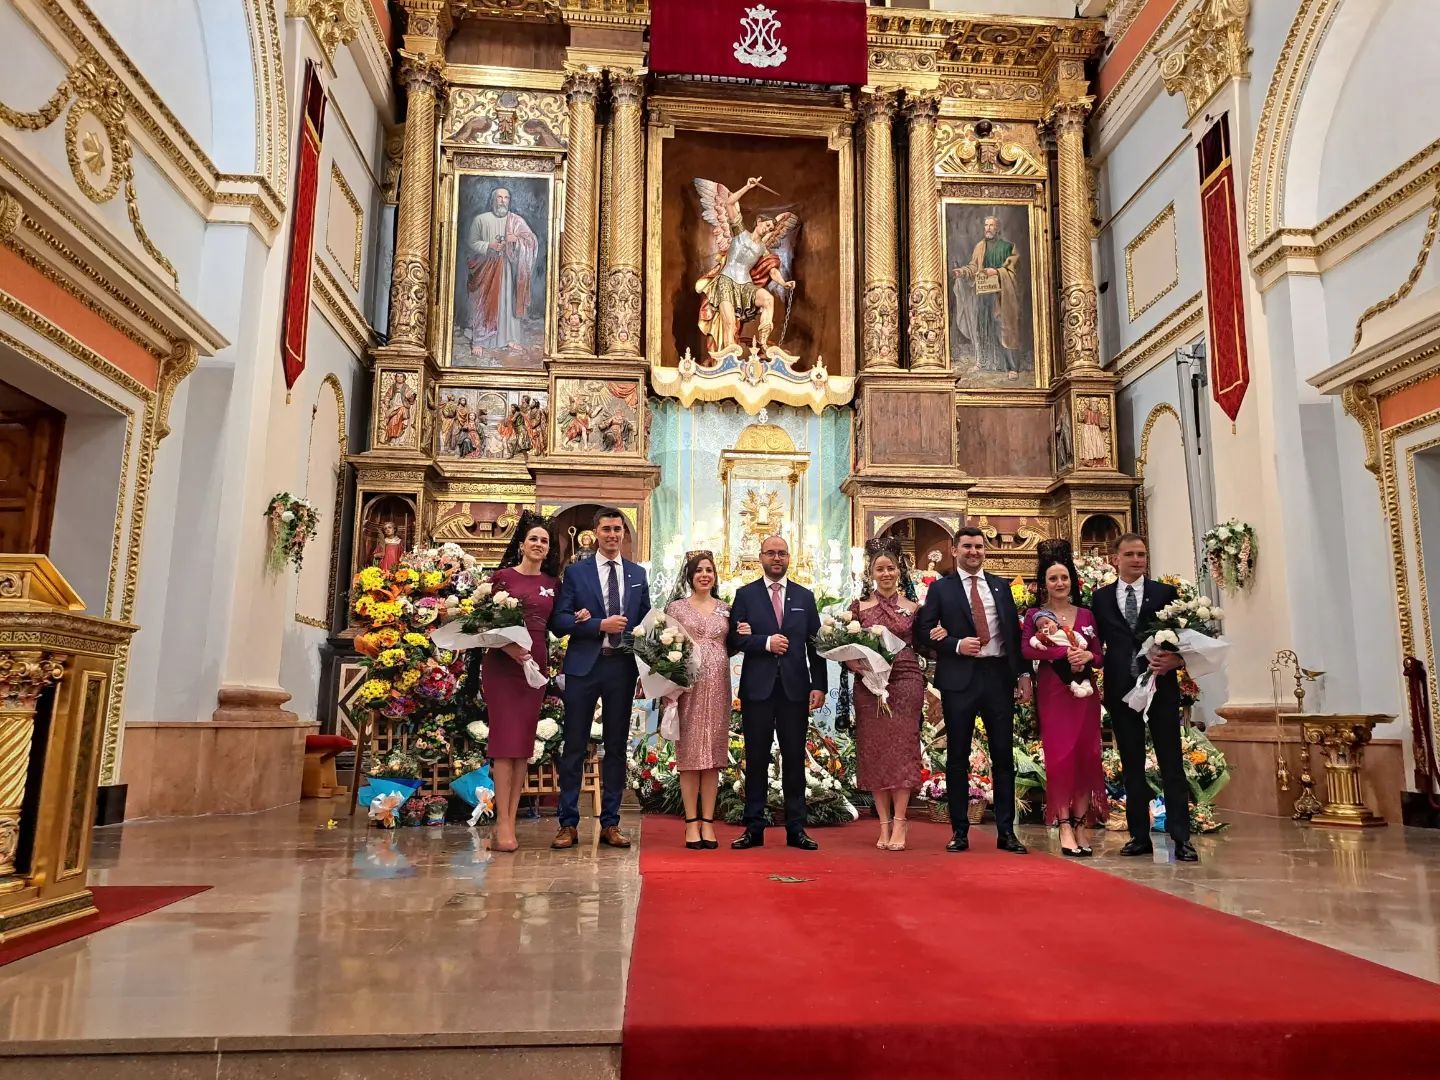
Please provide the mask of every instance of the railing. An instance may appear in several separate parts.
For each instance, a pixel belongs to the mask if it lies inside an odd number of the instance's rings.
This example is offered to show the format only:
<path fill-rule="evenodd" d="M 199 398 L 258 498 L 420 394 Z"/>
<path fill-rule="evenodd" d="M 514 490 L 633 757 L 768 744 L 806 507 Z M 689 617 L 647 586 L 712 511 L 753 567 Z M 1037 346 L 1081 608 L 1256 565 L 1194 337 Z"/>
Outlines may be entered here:
<path fill-rule="evenodd" d="M 1406 679 L 1413 737 L 1414 773 L 1417 792 L 1425 795 L 1432 809 L 1440 810 L 1440 765 L 1437 761 L 1434 731 L 1430 704 L 1428 678 L 1424 664 L 1418 658 L 1411 656 L 1404 659 L 1403 672 Z"/>

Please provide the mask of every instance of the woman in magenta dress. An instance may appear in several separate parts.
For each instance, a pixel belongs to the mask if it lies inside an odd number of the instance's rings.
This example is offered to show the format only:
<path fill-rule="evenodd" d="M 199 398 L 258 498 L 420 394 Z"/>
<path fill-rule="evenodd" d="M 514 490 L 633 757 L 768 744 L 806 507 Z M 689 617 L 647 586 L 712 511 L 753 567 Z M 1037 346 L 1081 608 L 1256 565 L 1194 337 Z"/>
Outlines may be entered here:
<path fill-rule="evenodd" d="M 531 649 L 513 644 L 485 651 L 481 672 L 482 695 L 487 709 L 489 732 L 487 743 L 495 786 L 496 827 L 493 847 L 497 852 L 517 850 L 516 821 L 520 791 L 524 786 L 529 759 L 532 755 L 545 687 L 532 688 L 524 675 L 523 663 L 530 658 L 547 671 L 547 626 L 555 600 L 558 577 L 558 549 L 545 518 L 526 512 L 522 517 L 491 581 L 496 590 L 504 590 L 521 602 L 531 638 Z"/>
<path fill-rule="evenodd" d="M 903 555 L 894 538 L 873 538 L 866 546 L 868 570 L 864 592 L 851 609 L 851 617 L 865 627 L 884 627 L 907 644 L 894 659 L 887 684 L 888 712 L 857 676 L 854 689 L 855 733 L 858 787 L 872 792 L 882 828 L 876 847 L 895 851 L 904 850 L 908 826 L 907 811 L 912 792 L 919 786 L 921 767 L 920 727 L 925 688 L 924 674 L 912 647 L 913 620 L 919 606 L 906 594 L 912 591 Z M 846 664 L 854 670 L 859 662 L 851 661 Z"/>
<path fill-rule="evenodd" d="M 1091 680 L 1076 681 L 1075 689 L 1055 671 L 1053 662 L 1066 662 L 1074 673 L 1084 672 L 1088 664 L 1098 671 L 1104 651 L 1091 610 L 1081 606 L 1078 579 L 1067 549 L 1042 551 L 1037 576 L 1042 605 L 1026 613 L 1021 639 L 1024 656 L 1039 663 L 1036 681 L 1036 706 L 1046 774 L 1046 820 L 1059 825 L 1062 854 L 1073 858 L 1093 855 L 1085 830 L 1108 814 L 1101 750 L 1101 703 Z M 1040 611 L 1053 614 L 1069 644 L 1061 645 L 1036 637 L 1035 619 Z"/>
<path fill-rule="evenodd" d="M 712 552 L 699 550 L 688 555 L 683 574 L 686 595 L 670 602 L 664 614 L 691 639 L 699 671 L 693 686 L 679 698 L 679 737 L 675 754 L 686 820 L 685 843 L 689 849 L 717 849 L 713 825 L 720 770 L 728 764 L 728 739 L 731 716 L 731 681 L 727 639 L 729 610 L 713 593 L 718 579 Z"/>

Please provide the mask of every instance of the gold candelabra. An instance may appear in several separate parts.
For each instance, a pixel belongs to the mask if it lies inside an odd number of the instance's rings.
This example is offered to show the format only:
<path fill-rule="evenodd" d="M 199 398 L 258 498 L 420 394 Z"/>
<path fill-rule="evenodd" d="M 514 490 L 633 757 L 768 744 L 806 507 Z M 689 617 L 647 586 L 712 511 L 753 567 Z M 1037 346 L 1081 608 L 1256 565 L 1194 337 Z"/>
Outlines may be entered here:
<path fill-rule="evenodd" d="M 1286 649 L 1277 652 L 1271 664 L 1272 687 L 1276 732 L 1276 776 L 1280 791 L 1288 791 L 1291 777 L 1284 755 L 1284 732 L 1280 699 L 1279 676 L 1288 669 L 1292 673 L 1293 687 L 1291 693 L 1296 703 L 1295 713 L 1304 713 L 1305 683 L 1318 680 L 1325 672 L 1302 668 L 1294 650 Z M 1293 820 L 1308 820 L 1322 810 L 1322 805 L 1315 795 L 1309 742 L 1302 737 L 1300 756 L 1300 777 L 1301 791 L 1293 807 Z"/>

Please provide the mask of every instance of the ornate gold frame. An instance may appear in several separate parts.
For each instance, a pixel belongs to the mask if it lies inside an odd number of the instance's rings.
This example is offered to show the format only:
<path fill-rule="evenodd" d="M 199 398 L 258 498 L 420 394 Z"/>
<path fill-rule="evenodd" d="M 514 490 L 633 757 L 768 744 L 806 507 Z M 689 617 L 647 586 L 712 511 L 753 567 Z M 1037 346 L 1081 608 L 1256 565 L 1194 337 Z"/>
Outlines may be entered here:
<path fill-rule="evenodd" d="M 1044 404 L 1054 375 L 1055 364 L 1052 322 L 1047 314 L 1057 309 L 1053 281 L 1053 263 L 1048 224 L 1049 212 L 1048 185 L 1040 179 L 1008 179 L 1002 180 L 946 180 L 940 183 L 938 206 L 946 282 L 945 309 L 945 349 L 949 358 L 951 326 L 951 302 L 948 283 L 951 265 L 946 229 L 946 208 L 951 204 L 969 206 L 1002 205 L 1027 207 L 1031 260 L 1032 318 L 1035 359 L 1034 384 L 1011 387 L 961 387 L 956 390 L 962 404 L 997 405 Z M 1030 188 L 1033 193 L 1029 199 L 1017 197 L 1019 188 Z M 996 190 L 996 195 L 984 196 L 986 190 Z"/>
<path fill-rule="evenodd" d="M 738 107 L 734 100 L 685 98 L 656 95 L 649 99 L 646 174 L 647 195 L 646 234 L 646 344 L 652 368 L 664 367 L 663 358 L 678 363 L 679 356 L 666 357 L 661 335 L 660 303 L 662 290 L 661 239 L 665 225 L 662 219 L 664 144 L 678 130 L 776 137 L 826 138 L 828 148 L 836 153 L 839 172 L 840 307 L 841 358 L 826 358 L 826 367 L 833 375 L 854 376 L 857 370 L 855 292 L 855 167 L 853 147 L 854 111 L 848 107 L 808 104 L 766 104 L 764 130 L 760 132 L 749 112 Z"/>
<path fill-rule="evenodd" d="M 354 236 L 354 252 L 351 266 L 346 267 L 330 244 L 328 213 L 326 227 L 326 250 L 343 269 L 350 284 L 356 290 L 360 289 L 364 242 L 364 210 L 337 164 L 331 161 L 331 192 L 338 188 L 342 197 L 353 212 L 355 217 Z"/>
<path fill-rule="evenodd" d="M 556 350 L 555 299 L 558 277 L 560 209 L 564 198 L 564 153 L 556 150 L 477 148 L 446 145 L 441 155 L 439 205 L 445 208 L 444 217 L 435 221 L 438 274 L 432 300 L 432 341 L 437 362 L 446 370 L 469 371 L 521 371 L 538 374 L 544 368 L 454 368 L 452 364 L 455 272 L 458 255 L 458 213 L 460 178 L 465 176 L 524 177 L 538 176 L 546 179 L 550 189 L 550 202 L 547 226 L 547 247 L 544 357 L 553 356 Z M 535 163 L 533 171 L 508 172 L 502 165 L 506 161 Z M 484 160 L 494 167 L 466 167 L 464 159 Z"/>

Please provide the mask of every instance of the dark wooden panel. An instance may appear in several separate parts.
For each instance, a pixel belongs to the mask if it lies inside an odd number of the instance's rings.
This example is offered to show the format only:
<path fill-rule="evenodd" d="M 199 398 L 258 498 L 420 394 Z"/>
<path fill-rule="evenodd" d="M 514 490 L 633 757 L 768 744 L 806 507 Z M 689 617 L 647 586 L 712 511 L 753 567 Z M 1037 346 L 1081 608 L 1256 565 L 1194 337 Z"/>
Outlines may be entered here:
<path fill-rule="evenodd" d="M 972 476 L 1051 476 L 1052 414 L 1050 408 L 996 407 L 969 407 L 960 409 L 957 425 L 958 465 Z"/>
<path fill-rule="evenodd" d="M 877 466 L 898 465 L 925 465 L 948 467 L 950 463 L 951 445 L 950 427 L 954 413 L 953 394 L 946 392 L 907 392 L 891 390 L 871 390 L 865 396 L 866 436 L 870 463 Z"/>
<path fill-rule="evenodd" d="M 464 21 L 452 36 L 446 47 L 446 59 L 453 64 L 482 65 L 551 70 L 559 70 L 563 67 L 567 36 L 564 24 L 522 23 L 498 20 L 473 19 Z"/>

